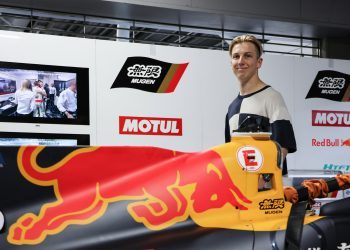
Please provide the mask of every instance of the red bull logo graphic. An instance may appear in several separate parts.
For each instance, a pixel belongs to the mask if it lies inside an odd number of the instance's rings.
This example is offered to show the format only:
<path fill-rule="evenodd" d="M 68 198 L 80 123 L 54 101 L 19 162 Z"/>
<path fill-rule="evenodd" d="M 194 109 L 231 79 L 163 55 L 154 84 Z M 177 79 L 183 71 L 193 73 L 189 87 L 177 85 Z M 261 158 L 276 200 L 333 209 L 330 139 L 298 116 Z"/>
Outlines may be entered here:
<path fill-rule="evenodd" d="M 185 153 L 150 147 L 94 147 L 77 149 L 52 166 L 43 168 L 37 164 L 37 158 L 39 154 L 45 154 L 44 147 L 20 147 L 18 154 L 18 164 L 21 174 L 32 183 L 42 186 L 53 186 L 57 201 L 43 204 L 38 214 L 28 213 L 24 214 L 10 227 L 7 239 L 9 243 L 20 245 L 25 244 L 40 244 L 50 235 L 58 234 L 70 225 L 85 225 L 93 222 L 105 214 L 109 203 L 121 201 L 130 201 L 127 210 L 134 220 L 153 230 L 161 230 L 195 215 L 197 216 L 207 211 L 223 207 L 231 206 L 232 211 L 247 210 L 251 203 L 235 184 L 230 175 L 220 154 L 213 150 L 209 150 L 201 153 Z"/>
<path fill-rule="evenodd" d="M 312 137 L 311 142 L 312 147 L 341 147 L 345 146 L 350 147 L 350 139 L 346 139 L 346 140 L 339 138 L 313 138 Z"/>
<path fill-rule="evenodd" d="M 350 138 L 344 141 L 342 141 L 342 146 L 346 146 L 350 147 Z"/>
<path fill-rule="evenodd" d="M 253 147 L 249 146 L 246 146 L 239 148 L 237 152 L 237 158 L 239 163 L 242 167 L 245 170 L 253 172 L 257 171 L 262 167 L 263 163 L 263 157 L 261 152 L 257 149 Z"/>

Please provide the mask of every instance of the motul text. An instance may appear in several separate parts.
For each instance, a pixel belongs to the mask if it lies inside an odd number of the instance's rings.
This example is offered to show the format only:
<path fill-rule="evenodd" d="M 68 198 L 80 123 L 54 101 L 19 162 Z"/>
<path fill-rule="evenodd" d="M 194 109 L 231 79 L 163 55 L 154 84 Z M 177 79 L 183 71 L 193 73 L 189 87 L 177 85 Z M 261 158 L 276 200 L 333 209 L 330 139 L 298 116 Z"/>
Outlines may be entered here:
<path fill-rule="evenodd" d="M 119 133 L 122 134 L 145 135 L 153 135 L 174 136 L 182 136 L 182 118 L 166 118 L 144 117 L 139 117 L 119 116 Z"/>
<path fill-rule="evenodd" d="M 329 126 L 346 127 L 350 127 L 350 112 L 344 111 L 330 111 L 316 110 L 312 110 L 312 126 Z"/>

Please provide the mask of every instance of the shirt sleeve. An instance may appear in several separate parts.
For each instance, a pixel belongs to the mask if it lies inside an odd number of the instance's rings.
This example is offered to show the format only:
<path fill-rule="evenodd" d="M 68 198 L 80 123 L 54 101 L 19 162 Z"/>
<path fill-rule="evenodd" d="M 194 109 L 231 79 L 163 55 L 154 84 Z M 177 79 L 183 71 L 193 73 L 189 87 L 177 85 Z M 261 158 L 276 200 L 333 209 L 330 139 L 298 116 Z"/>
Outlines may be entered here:
<path fill-rule="evenodd" d="M 269 98 L 267 107 L 268 111 L 268 116 L 270 121 L 271 127 L 272 136 L 271 138 L 276 141 L 284 148 L 288 149 L 288 152 L 291 153 L 295 152 L 297 150 L 294 132 L 290 119 L 289 113 L 285 103 L 282 97 L 278 92 L 273 98 Z"/>
<path fill-rule="evenodd" d="M 225 141 L 226 143 L 231 141 L 231 136 L 229 122 L 228 118 L 228 114 L 226 114 L 225 123 Z"/>
<path fill-rule="evenodd" d="M 34 109 L 35 105 L 35 95 L 33 92 L 31 98 L 30 103 L 30 107 L 31 113 Z"/>
<path fill-rule="evenodd" d="M 14 95 L 14 100 L 12 101 L 14 104 L 18 104 L 18 95 L 17 97 L 18 93 L 17 90 Z"/>
<path fill-rule="evenodd" d="M 65 103 L 67 98 L 66 97 L 65 92 L 63 92 L 59 95 L 57 103 L 57 108 L 58 108 L 60 112 L 65 112 L 66 110 L 66 108 L 64 106 Z"/>

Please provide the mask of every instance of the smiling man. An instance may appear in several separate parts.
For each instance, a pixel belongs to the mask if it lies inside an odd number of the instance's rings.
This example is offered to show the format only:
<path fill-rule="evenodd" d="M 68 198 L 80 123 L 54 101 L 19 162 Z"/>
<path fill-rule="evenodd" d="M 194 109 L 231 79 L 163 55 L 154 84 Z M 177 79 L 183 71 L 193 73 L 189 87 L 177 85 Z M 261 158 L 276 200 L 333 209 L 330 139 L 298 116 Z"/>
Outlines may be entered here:
<path fill-rule="evenodd" d="M 225 139 L 228 143 L 231 139 L 231 132 L 240 128 L 244 127 L 252 123 L 256 123 L 267 132 L 272 132 L 271 138 L 276 141 L 281 145 L 284 158 L 288 153 L 292 153 L 296 151 L 296 145 L 293 128 L 290 120 L 290 116 L 281 94 L 265 83 L 259 77 L 258 72 L 261 67 L 263 62 L 262 55 L 263 50 L 260 42 L 253 35 L 243 35 L 234 38 L 230 45 L 229 50 L 231 58 L 231 63 L 233 72 L 238 80 L 240 93 L 233 101 L 230 105 L 226 116 L 225 133 Z M 287 174 L 287 164 L 285 159 L 283 165 L 283 175 Z"/>

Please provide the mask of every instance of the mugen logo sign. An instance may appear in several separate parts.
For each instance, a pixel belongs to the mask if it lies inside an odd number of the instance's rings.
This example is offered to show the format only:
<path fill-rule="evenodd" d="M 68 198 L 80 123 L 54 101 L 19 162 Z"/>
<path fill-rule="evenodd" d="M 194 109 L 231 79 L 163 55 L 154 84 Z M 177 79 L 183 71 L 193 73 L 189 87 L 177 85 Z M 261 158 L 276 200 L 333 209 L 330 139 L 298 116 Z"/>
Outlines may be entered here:
<path fill-rule="evenodd" d="M 260 202 L 259 205 L 259 209 L 261 210 L 265 210 L 265 214 L 278 214 L 283 212 L 281 211 L 276 209 L 283 209 L 285 205 L 284 200 L 283 198 L 280 199 L 266 199 Z"/>
<path fill-rule="evenodd" d="M 327 70 L 322 70 L 324 71 L 319 71 L 305 99 L 312 98 L 321 98 L 341 102 L 350 102 L 350 75 L 335 71 Z"/>
<path fill-rule="evenodd" d="M 145 117 L 140 117 L 120 116 L 119 119 L 119 134 L 142 135 L 155 135 L 178 136 L 182 136 L 182 118 L 167 118 Z"/>
<path fill-rule="evenodd" d="M 132 88 L 149 92 L 160 93 L 169 93 L 174 92 L 184 72 L 187 67 L 188 63 L 176 64 L 169 63 L 162 61 L 150 58 L 144 57 L 128 57 L 114 82 L 111 88 Z"/>

